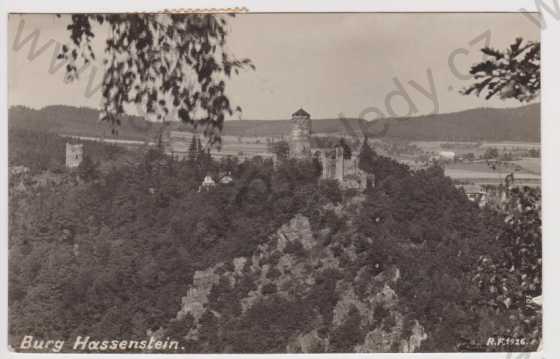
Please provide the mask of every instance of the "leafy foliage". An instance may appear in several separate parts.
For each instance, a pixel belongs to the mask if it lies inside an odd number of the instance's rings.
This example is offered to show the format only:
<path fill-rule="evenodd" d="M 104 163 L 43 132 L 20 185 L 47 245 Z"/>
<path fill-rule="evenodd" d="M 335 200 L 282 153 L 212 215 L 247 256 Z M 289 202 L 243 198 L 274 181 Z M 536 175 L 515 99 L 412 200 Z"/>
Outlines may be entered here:
<path fill-rule="evenodd" d="M 342 147 L 343 151 L 343 155 L 345 159 L 350 159 L 352 156 L 352 150 L 350 146 L 348 145 L 344 139 L 345 138 L 341 138 L 338 145 Z"/>
<path fill-rule="evenodd" d="M 385 179 L 390 176 L 394 176 L 398 177 L 407 175 L 409 171 L 407 166 L 399 163 L 387 157 L 377 155 L 377 154 L 370 146 L 367 138 L 364 138 L 358 158 L 358 165 L 360 169 L 366 172 L 374 174 L 375 176 L 376 183 Z"/>
<path fill-rule="evenodd" d="M 269 143 L 269 151 L 275 154 L 280 160 L 284 160 L 288 158 L 289 152 L 290 150 L 289 145 L 287 141 L 281 140 L 282 141 L 278 141 Z"/>
<path fill-rule="evenodd" d="M 542 295 L 542 255 L 540 191 L 528 187 L 511 189 L 504 207 L 500 209 L 503 216 L 503 227 L 496 239 L 502 249 L 498 252 L 481 256 L 477 264 L 476 274 L 473 279 L 484 297 L 485 303 L 494 312 L 500 314 L 508 313 L 510 319 L 503 331 L 513 336 L 523 336 L 534 344 L 540 340 L 541 326 L 539 308 L 532 303 L 532 298 Z"/>
<path fill-rule="evenodd" d="M 522 188 L 510 188 L 506 186 L 506 205 L 497 206 L 498 214 L 503 221 L 503 225 L 494 242 L 500 249 L 480 256 L 472 279 L 477 285 L 483 306 L 479 310 L 479 314 L 493 319 L 485 326 L 480 327 L 479 333 L 480 337 L 502 333 L 514 338 L 524 338 L 532 348 L 536 348 L 542 335 L 541 313 L 531 301 L 542 293 L 542 262 L 540 189 Z M 524 42 L 519 37 L 505 52 L 488 48 L 481 50 L 492 59 L 471 67 L 471 74 L 481 81 L 472 85 L 463 92 L 468 95 L 474 92 L 477 96 L 486 91 L 486 100 L 497 94 L 503 99 L 513 98 L 525 103 L 537 98 L 540 92 L 540 42 Z M 484 158 L 496 158 L 498 154 L 496 149 L 488 149 Z M 504 348 L 512 351 L 517 348 Z"/>
<path fill-rule="evenodd" d="M 97 179 L 99 176 L 99 162 L 94 162 L 88 154 L 84 155 L 84 156 L 82 161 L 78 167 L 78 174 L 80 178 L 87 182 Z"/>
<path fill-rule="evenodd" d="M 541 86 L 540 73 L 540 42 L 529 41 L 524 43 L 522 38 L 517 38 L 514 43 L 510 45 L 508 49 L 504 51 L 486 47 L 481 50 L 489 59 L 471 67 L 470 73 L 477 81 L 462 92 L 466 95 L 473 93 L 479 96 L 484 93 L 485 98 L 489 99 L 497 95 L 502 99 L 515 99 L 521 102 L 528 102 L 533 100 L 539 96 Z"/>
<path fill-rule="evenodd" d="M 303 164 L 288 163 L 274 172 L 271 162 L 247 161 L 235 167 L 233 184 L 220 186 L 212 191 L 196 192 L 203 178 L 210 170 L 221 171 L 228 163 L 203 162 L 199 157 L 193 167 L 189 161 L 176 161 L 155 151 L 148 151 L 143 161 L 113 169 L 93 181 L 77 185 L 65 182 L 45 188 L 35 188 L 23 193 L 11 192 L 12 219 L 10 225 L 10 330 L 14 338 L 34 334 L 38 336 L 50 335 L 68 338 L 85 333 L 92 336 L 138 338 L 144 336 L 147 329 L 156 329 L 174 317 L 193 271 L 225 259 L 249 254 L 295 212 L 306 210 L 310 186 L 317 181 L 316 172 Z"/>
<path fill-rule="evenodd" d="M 126 106 L 132 104 L 144 108 L 147 114 L 163 121 L 169 115 L 175 115 L 184 122 L 201 127 L 210 144 L 219 142 L 225 116 L 234 112 L 225 91 L 225 80 L 241 69 L 255 66 L 247 59 L 239 60 L 226 51 L 227 19 L 225 15 L 207 14 L 73 14 L 68 29 L 72 45 L 63 47 L 59 57 L 66 61 L 67 78 L 72 79 L 79 77 L 79 67 L 96 59 L 92 44 L 96 31 L 95 24 L 108 26 L 109 31 L 104 50 L 106 67 L 102 83 L 103 107 L 100 118 L 114 125 L 119 125 Z"/>
<path fill-rule="evenodd" d="M 495 147 L 490 147 L 486 149 L 482 156 L 483 159 L 494 159 L 498 158 L 499 154 L 499 152 L 497 148 Z"/>

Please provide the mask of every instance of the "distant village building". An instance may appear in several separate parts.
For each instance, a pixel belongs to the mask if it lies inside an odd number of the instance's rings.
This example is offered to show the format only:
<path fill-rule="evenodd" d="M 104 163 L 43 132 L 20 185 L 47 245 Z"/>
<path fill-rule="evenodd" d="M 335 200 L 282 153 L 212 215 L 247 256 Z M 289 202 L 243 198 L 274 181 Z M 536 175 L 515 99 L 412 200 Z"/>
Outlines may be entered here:
<path fill-rule="evenodd" d="M 487 206 L 495 209 L 499 209 L 506 205 L 509 199 L 510 193 L 515 186 L 514 174 L 510 173 L 505 177 L 504 182 L 496 185 L 484 184 L 486 185 L 474 184 L 457 185 L 458 187 L 463 189 L 468 199 L 476 203 L 481 207 L 485 207 Z"/>
<path fill-rule="evenodd" d="M 66 143 L 66 167 L 69 168 L 75 168 L 79 166 L 83 159 L 83 144 L 74 144 Z"/>
<path fill-rule="evenodd" d="M 228 172 L 225 176 L 221 177 L 219 181 L 222 184 L 229 184 L 234 181 L 233 180 L 233 179 L 230 172 Z"/>
<path fill-rule="evenodd" d="M 203 190 L 209 190 L 216 186 L 216 183 L 210 175 L 206 175 L 198 190 L 199 192 Z"/>
<path fill-rule="evenodd" d="M 230 173 L 229 171 L 228 173 L 222 176 L 218 176 L 216 180 L 209 175 L 206 175 L 198 189 L 198 192 L 204 191 L 208 191 L 216 187 L 218 183 L 221 185 L 227 185 L 233 182 L 233 178 Z"/>
<path fill-rule="evenodd" d="M 443 160 L 448 160 L 452 161 L 454 160 L 456 155 L 455 152 L 451 151 L 441 151 L 438 153 L 438 157 Z"/>
<path fill-rule="evenodd" d="M 478 203 L 480 207 L 486 206 L 487 196 L 487 192 L 480 185 L 474 184 L 466 184 L 464 185 L 459 185 L 458 187 L 463 189 L 468 199 L 473 202 Z"/>

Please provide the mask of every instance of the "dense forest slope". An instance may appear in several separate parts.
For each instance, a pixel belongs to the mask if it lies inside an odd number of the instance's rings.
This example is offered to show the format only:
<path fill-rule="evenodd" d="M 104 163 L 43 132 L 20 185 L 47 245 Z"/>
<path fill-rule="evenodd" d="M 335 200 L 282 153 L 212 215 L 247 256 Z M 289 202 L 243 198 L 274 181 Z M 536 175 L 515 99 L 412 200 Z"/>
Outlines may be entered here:
<path fill-rule="evenodd" d="M 389 129 L 385 136 L 409 140 L 460 141 L 521 141 L 536 142 L 540 141 L 540 103 L 527 106 L 503 109 L 481 108 L 458 112 L 389 120 Z M 38 110 L 20 107 L 12 107 L 9 112 L 10 127 L 44 129 L 55 133 L 88 136 L 113 136 L 110 125 L 98 123 L 98 110 L 65 106 L 51 106 Z M 224 122 L 223 134 L 235 136 L 281 136 L 289 133 L 292 123 L 288 120 L 273 120 L 269 121 L 253 120 L 239 120 Z M 348 127 L 358 134 L 369 129 L 373 133 L 378 133 L 383 126 L 358 119 L 349 119 L 344 123 L 337 119 L 313 119 L 313 133 L 348 134 Z M 117 127 L 119 138 L 127 139 L 152 140 L 158 132 L 160 125 L 151 122 L 147 122 L 136 116 L 127 116 L 121 120 L 121 126 Z M 191 129 L 188 126 L 172 123 L 171 128 Z"/>
<path fill-rule="evenodd" d="M 387 136 L 411 140 L 427 140 L 476 141 L 517 141 L 540 142 L 540 104 L 533 104 L 521 107 L 501 109 L 491 108 L 481 108 L 451 113 L 415 117 L 410 119 L 402 118 L 391 120 Z"/>
<path fill-rule="evenodd" d="M 540 235 L 540 211 L 526 202 L 522 209 L 530 212 L 507 216 L 489 209 L 482 210 L 465 196 L 437 166 L 415 172 L 390 159 L 378 155 L 364 145 L 360 158 L 360 167 L 376 176 L 375 186 L 362 193 L 341 190 L 336 181 L 319 181 L 321 169 L 316 162 L 286 160 L 274 165 L 259 158 L 239 163 L 229 160 L 216 162 L 203 153 L 195 153 L 188 160 L 179 162 L 152 149 L 141 160 L 99 172 L 94 165 L 86 170 L 33 173 L 15 170 L 10 176 L 9 301 L 9 336 L 14 349 L 24 335 L 72 340 L 78 335 L 99 339 L 124 338 L 137 341 L 154 334 L 180 341 L 181 352 L 264 352 L 469 351 L 495 334 L 528 339 L 524 347 L 485 347 L 481 350 L 524 351 L 535 349 L 540 337 L 540 312 L 527 307 L 526 299 L 540 294 Z M 235 181 L 198 191 L 206 173 L 216 178 L 229 171 Z M 9 145 L 34 147 L 33 141 L 16 141 Z M 44 173 L 49 173 L 50 182 L 37 180 Z M 25 160 L 25 152 L 10 148 L 21 155 Z"/>

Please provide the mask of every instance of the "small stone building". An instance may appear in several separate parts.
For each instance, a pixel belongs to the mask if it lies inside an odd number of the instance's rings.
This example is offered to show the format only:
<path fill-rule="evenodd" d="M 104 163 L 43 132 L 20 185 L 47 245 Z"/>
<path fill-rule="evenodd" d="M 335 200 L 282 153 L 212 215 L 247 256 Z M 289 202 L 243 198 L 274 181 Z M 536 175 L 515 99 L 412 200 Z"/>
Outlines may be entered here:
<path fill-rule="evenodd" d="M 75 168 L 79 166 L 83 159 L 83 144 L 74 144 L 66 143 L 66 158 L 65 163 L 67 168 Z"/>
<path fill-rule="evenodd" d="M 203 181 L 199 187 L 198 191 L 201 192 L 202 190 L 206 190 L 207 191 L 211 189 L 216 186 L 216 182 L 214 180 L 210 175 L 206 175 Z"/>

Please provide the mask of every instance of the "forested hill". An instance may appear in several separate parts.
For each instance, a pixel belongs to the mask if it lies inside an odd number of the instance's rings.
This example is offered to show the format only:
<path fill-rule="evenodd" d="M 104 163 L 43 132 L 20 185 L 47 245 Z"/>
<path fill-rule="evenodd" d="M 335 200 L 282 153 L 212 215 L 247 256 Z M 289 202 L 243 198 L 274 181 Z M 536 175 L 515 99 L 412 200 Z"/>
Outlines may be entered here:
<path fill-rule="evenodd" d="M 517 141 L 540 142 L 540 104 L 532 104 L 526 106 L 502 109 L 494 108 L 480 108 L 457 112 L 407 118 L 394 118 L 389 120 L 390 125 L 385 136 L 407 140 L 458 141 Z M 274 136 L 288 133 L 291 125 L 290 121 L 286 120 L 265 121 L 253 120 L 225 122 L 225 134 L 241 136 Z M 376 123 L 354 118 L 348 120 L 344 123 L 338 119 L 313 119 L 313 133 L 348 134 L 348 125 L 357 133 L 369 128 L 371 133 L 379 133 L 383 127 L 380 123 Z"/>
<path fill-rule="evenodd" d="M 503 109 L 491 108 L 482 108 L 450 113 L 404 118 L 395 118 L 390 120 L 390 126 L 386 136 L 399 139 L 416 140 L 450 141 L 454 140 L 471 141 L 523 141 L 536 142 L 540 141 L 540 103 L 520 107 Z M 38 110 L 17 106 L 10 109 L 9 113 L 10 127 L 42 129 L 57 133 L 87 136 L 112 136 L 110 126 L 106 123 L 99 123 L 97 110 L 86 108 L 79 108 L 67 106 L 51 106 Z M 288 134 L 291 124 L 288 119 L 280 120 L 247 120 L 225 121 L 223 135 L 240 136 L 279 136 Z M 381 127 L 378 123 L 367 122 L 360 119 L 349 119 L 345 124 L 338 119 L 313 119 L 313 133 L 348 134 L 346 126 L 350 126 L 356 131 L 370 127 L 372 133 L 378 133 Z M 118 137 L 124 139 L 152 139 L 158 131 L 159 125 L 148 122 L 137 116 L 126 116 L 118 128 Z M 174 123 L 172 127 L 189 128 Z"/>
<path fill-rule="evenodd" d="M 540 142 L 540 104 L 532 104 L 523 107 L 499 109 L 495 108 L 479 108 L 458 112 L 416 117 L 408 119 L 402 118 L 392 120 L 387 136 L 413 140 L 472 140 L 477 141 L 481 140 L 498 141 L 519 141 Z"/>
<path fill-rule="evenodd" d="M 114 136 L 111 131 L 111 127 L 109 123 L 103 123 L 98 120 L 99 116 L 99 111 L 91 108 L 58 105 L 54 106 L 50 106 L 37 110 L 21 106 L 16 106 L 9 109 L 9 128 L 27 129 L 51 132 L 59 134 L 80 136 L 109 137 Z M 154 137 L 157 132 L 157 126 L 147 122 L 136 116 L 128 116 L 122 120 L 118 130 L 117 138 L 140 140 L 150 139 Z"/>
<path fill-rule="evenodd" d="M 182 162 L 151 149 L 142 155 L 142 159 L 103 171 L 83 165 L 75 172 L 64 171 L 38 174 L 10 171 L 9 304 L 10 345 L 20 351 L 47 352 L 44 346 L 26 351 L 19 346 L 25 336 L 58 338 L 69 344 L 61 352 L 72 351 L 75 338 L 141 340 L 150 335 L 180 341 L 176 352 L 189 353 L 378 352 L 535 351 L 541 337 L 541 311 L 526 300 L 541 295 L 540 192 L 533 189 L 512 192 L 511 215 L 477 207 L 437 165 L 417 171 L 373 151 L 366 143 L 359 154 L 359 168 L 375 176 L 374 184 L 361 193 L 341 189 L 335 180 L 320 180 L 321 168 L 315 160 L 264 161 L 258 157 L 241 162 L 228 159 L 217 161 L 201 152 Z M 233 181 L 198 190 L 206 174 L 230 173 Z M 490 337 L 501 334 L 525 340 L 523 345 L 484 346 Z M 98 346 L 86 348 L 90 352 L 105 352 Z M 144 348 L 128 347 L 135 353 Z"/>

